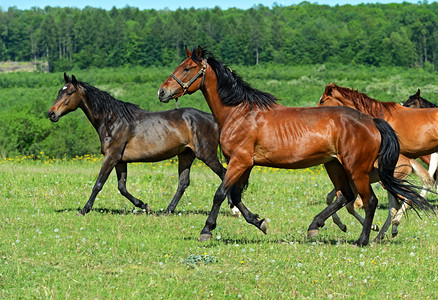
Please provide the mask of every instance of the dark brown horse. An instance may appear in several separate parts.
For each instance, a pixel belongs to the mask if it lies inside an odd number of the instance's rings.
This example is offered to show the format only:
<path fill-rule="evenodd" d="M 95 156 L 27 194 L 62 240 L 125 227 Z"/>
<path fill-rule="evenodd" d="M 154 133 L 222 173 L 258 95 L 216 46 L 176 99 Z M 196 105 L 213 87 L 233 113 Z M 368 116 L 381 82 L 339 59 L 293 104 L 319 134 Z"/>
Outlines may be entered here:
<path fill-rule="evenodd" d="M 166 210 L 166 213 L 173 212 L 189 183 L 190 168 L 195 158 L 199 159 L 212 169 L 222 180 L 226 171 L 219 161 L 217 155 L 219 136 L 218 126 L 212 115 L 192 108 L 155 112 L 144 111 L 134 104 L 117 100 L 109 94 L 86 83 L 77 81 L 75 76 L 69 77 L 64 73 L 65 85 L 59 90 L 57 98 L 48 112 L 51 122 L 57 122 L 59 118 L 78 108 L 82 109 L 98 133 L 101 141 L 101 151 L 104 156 L 102 166 L 88 202 L 79 213 L 84 215 L 91 210 L 96 197 L 102 188 L 113 168 L 115 167 L 118 180 L 118 186 L 120 193 L 132 202 L 136 207 L 150 211 L 151 207 L 133 196 L 126 190 L 127 170 L 127 163 L 134 162 L 156 162 L 178 156 L 178 163 L 179 181 L 177 191 Z"/>
<path fill-rule="evenodd" d="M 296 169 L 324 164 L 331 180 L 336 188 L 339 199 L 325 209 L 315 217 L 308 230 L 308 237 L 315 236 L 328 217 L 354 199 L 353 189 L 358 191 L 363 200 L 367 212 L 362 232 L 356 243 L 365 246 L 369 240 L 371 226 L 377 203 L 377 199 L 370 185 L 370 174 L 373 170 L 373 164 L 378 158 L 380 178 L 399 200 L 401 195 L 411 200 L 421 208 L 431 208 L 430 204 L 408 186 L 392 176 L 398 157 L 399 145 L 395 133 L 386 122 L 348 108 L 293 108 L 279 105 L 274 96 L 251 87 L 234 72 L 215 59 L 200 47 L 191 52 L 186 49 L 187 57 L 164 82 L 160 87 L 158 94 L 160 101 L 164 102 L 201 90 L 220 128 L 221 133 L 220 141 L 223 152 L 229 162 L 225 177 L 215 194 L 212 209 L 201 233 L 200 240 L 207 240 L 211 238 L 221 204 L 228 192 L 247 221 L 266 233 L 267 226 L 264 219 L 260 220 L 245 207 L 241 200 L 242 191 L 247 186 L 250 173 L 254 165 Z M 354 186 L 350 186 L 350 179 Z"/>

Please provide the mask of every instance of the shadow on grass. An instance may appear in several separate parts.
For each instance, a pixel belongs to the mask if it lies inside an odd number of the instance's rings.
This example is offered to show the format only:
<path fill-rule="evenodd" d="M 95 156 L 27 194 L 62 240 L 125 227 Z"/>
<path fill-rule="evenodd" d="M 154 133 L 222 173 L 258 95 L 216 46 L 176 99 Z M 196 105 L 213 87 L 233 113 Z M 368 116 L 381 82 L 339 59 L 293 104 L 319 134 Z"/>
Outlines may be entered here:
<path fill-rule="evenodd" d="M 156 211 L 152 211 L 150 214 L 142 210 L 133 208 L 134 209 L 117 209 L 101 208 L 92 209 L 89 213 L 111 214 L 118 215 L 141 215 L 145 214 L 146 215 L 165 216 L 169 216 L 169 217 L 177 215 L 203 215 L 208 216 L 211 211 L 201 210 L 194 210 L 176 211 L 171 214 L 167 214 L 164 209 Z M 58 209 L 54 211 L 58 213 L 69 212 L 78 212 L 83 208 L 77 207 L 79 208 L 70 208 Z M 222 211 L 222 209 L 218 214 L 222 216 L 237 217 L 239 216 L 234 215 L 229 211 Z"/>

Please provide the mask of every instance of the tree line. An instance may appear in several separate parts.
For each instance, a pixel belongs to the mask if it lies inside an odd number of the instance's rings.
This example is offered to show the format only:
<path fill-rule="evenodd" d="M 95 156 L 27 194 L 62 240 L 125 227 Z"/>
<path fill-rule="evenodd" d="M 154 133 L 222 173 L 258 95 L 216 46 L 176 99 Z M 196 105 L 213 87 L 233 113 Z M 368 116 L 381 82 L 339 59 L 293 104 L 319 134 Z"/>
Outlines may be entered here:
<path fill-rule="evenodd" d="M 245 10 L 233 8 L 223 10 L 218 7 L 212 9 L 142 10 L 134 7 L 114 8 L 110 10 L 88 7 L 83 9 L 50 7 L 22 10 L 12 7 L 0 12 L 0 61 L 35 61 L 51 72 L 64 71 L 74 68 L 136 66 L 171 65 L 182 60 L 185 45 L 194 46 L 199 44 L 207 47 L 219 58 L 231 64 L 250 65 L 266 63 L 296 65 L 334 63 L 381 66 L 426 67 L 436 69 L 438 64 L 438 3 L 422 3 L 341 5 L 332 6 L 312 4 L 307 1 L 297 5 L 265 7 L 261 5 Z"/>

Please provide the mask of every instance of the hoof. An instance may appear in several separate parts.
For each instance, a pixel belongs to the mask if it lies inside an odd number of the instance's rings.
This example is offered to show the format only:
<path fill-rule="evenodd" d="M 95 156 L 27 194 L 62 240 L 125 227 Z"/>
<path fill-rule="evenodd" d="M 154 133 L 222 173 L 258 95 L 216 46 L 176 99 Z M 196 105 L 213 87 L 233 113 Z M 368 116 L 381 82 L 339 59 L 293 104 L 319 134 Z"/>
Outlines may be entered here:
<path fill-rule="evenodd" d="M 344 225 L 339 227 L 343 232 L 347 232 L 347 227 L 348 226 Z"/>
<path fill-rule="evenodd" d="M 86 216 L 84 215 L 86 214 L 81 211 L 80 211 L 75 215 L 78 216 Z"/>
<path fill-rule="evenodd" d="M 394 231 L 396 232 L 392 232 L 392 237 L 394 238 L 398 235 L 398 231 Z"/>
<path fill-rule="evenodd" d="M 199 241 L 202 242 L 210 240 L 212 238 L 212 234 L 201 234 L 199 238 Z"/>
<path fill-rule="evenodd" d="M 355 245 L 359 247 L 363 247 L 367 245 L 368 243 L 369 242 L 365 242 L 357 240 L 354 244 Z"/>
<path fill-rule="evenodd" d="M 372 241 L 372 243 L 377 243 L 382 242 L 383 238 L 384 240 L 384 235 L 380 235 L 380 234 L 376 236 Z"/>
<path fill-rule="evenodd" d="M 319 230 L 317 229 L 311 229 L 313 230 L 308 230 L 307 238 L 310 239 L 318 235 L 319 234 Z"/>
<path fill-rule="evenodd" d="M 143 208 L 148 214 L 152 213 L 152 207 L 148 204 L 146 203 Z"/>
<path fill-rule="evenodd" d="M 263 219 L 259 229 L 265 234 L 267 234 L 267 223 L 265 219 Z"/>
<path fill-rule="evenodd" d="M 371 230 L 378 232 L 379 231 L 379 227 L 378 226 L 373 224 L 371 227 Z"/>

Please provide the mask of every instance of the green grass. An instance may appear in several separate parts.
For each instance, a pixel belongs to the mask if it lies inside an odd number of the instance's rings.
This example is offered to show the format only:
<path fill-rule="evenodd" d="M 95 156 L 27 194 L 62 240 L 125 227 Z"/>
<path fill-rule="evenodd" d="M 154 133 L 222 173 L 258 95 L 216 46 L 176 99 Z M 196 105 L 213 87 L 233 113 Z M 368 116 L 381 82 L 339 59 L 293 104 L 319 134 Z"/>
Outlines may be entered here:
<path fill-rule="evenodd" d="M 332 187 L 322 167 L 302 170 L 282 170 L 256 167 L 253 171 L 243 201 L 251 211 L 269 219 L 268 235 L 264 234 L 243 220 L 232 216 L 224 203 L 211 241 L 203 243 L 197 241 L 211 205 L 213 195 L 220 182 L 214 173 L 199 162 L 192 167 L 192 180 L 174 215 L 166 216 L 162 213 L 173 195 L 177 182 L 177 163 L 173 161 L 151 164 L 136 164 L 128 166 L 128 190 L 153 206 L 155 213 L 150 215 L 135 211 L 131 203 L 120 195 L 117 189 L 116 176 L 112 174 L 95 202 L 94 209 L 83 218 L 75 214 L 87 201 L 102 161 L 97 157 L 81 157 L 74 160 L 51 160 L 46 158 L 35 160 L 17 157 L 0 161 L 0 237 L 0 298 L 69 298 L 101 299 L 118 298 L 164 299 L 198 298 L 225 299 L 290 298 L 378 298 L 436 299 L 438 295 L 438 222 L 436 218 L 424 216 L 420 220 L 411 210 L 401 222 L 399 237 L 386 239 L 382 243 L 360 248 L 351 245 L 359 236 L 361 227 L 344 209 L 339 213 L 349 231 L 343 234 L 329 219 L 316 239 L 306 240 L 306 230 L 315 215 L 325 207 L 325 195 Z M 376 223 L 383 223 L 387 214 L 387 200 L 383 189 L 376 185 L 375 190 L 380 200 L 375 219 Z"/>

